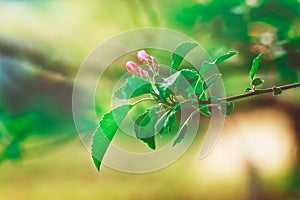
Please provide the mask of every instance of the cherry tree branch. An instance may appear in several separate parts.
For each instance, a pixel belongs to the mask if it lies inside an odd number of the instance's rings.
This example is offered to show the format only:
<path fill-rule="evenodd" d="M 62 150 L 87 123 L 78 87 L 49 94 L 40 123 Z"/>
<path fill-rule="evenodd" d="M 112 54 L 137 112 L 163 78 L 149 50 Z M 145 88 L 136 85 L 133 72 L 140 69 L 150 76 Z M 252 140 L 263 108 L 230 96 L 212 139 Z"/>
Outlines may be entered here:
<path fill-rule="evenodd" d="M 258 89 L 253 90 L 246 93 L 241 94 L 233 96 L 222 98 L 217 99 L 217 101 L 221 102 L 222 101 L 232 101 L 242 99 L 248 97 L 254 96 L 267 93 L 272 93 L 274 92 L 273 88 L 274 88 L 273 86 L 272 88 Z M 283 90 L 286 90 L 294 88 L 300 87 L 300 82 L 297 83 L 289 84 L 281 86 L 276 86 L 276 88 Z M 197 102 L 200 104 L 209 104 L 212 102 L 208 100 L 201 101 L 203 100 Z"/>

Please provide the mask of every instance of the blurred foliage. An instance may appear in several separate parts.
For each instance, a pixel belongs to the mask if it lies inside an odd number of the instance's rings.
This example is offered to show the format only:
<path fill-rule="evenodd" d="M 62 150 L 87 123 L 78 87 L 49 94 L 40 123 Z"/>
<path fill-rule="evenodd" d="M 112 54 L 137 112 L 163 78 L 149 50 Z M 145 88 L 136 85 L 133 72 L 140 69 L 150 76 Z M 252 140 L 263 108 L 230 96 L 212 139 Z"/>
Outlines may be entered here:
<path fill-rule="evenodd" d="M 21 157 L 22 142 L 29 137 L 36 136 L 45 136 L 50 135 L 62 137 L 66 134 L 75 135 L 75 130 L 73 127 L 73 121 L 71 111 L 72 100 L 71 102 L 72 83 L 67 81 L 65 77 L 54 72 L 46 72 L 40 69 L 34 68 L 31 63 L 21 62 L 11 58 L 1 57 L 0 70 L 0 76 L 1 94 L 0 98 L 1 122 L 1 127 L 0 132 L 2 132 L 1 147 L 2 151 L 1 158 L 5 157 L 11 159 L 17 159 Z"/>
<path fill-rule="evenodd" d="M 248 69 L 250 59 L 254 54 L 261 53 L 265 53 L 267 57 L 265 61 L 268 71 L 272 71 L 277 70 L 283 82 L 295 82 L 298 80 L 297 71 L 300 68 L 299 63 L 300 45 L 299 47 L 300 37 L 299 29 L 300 13 L 300 5 L 299 1 L 293 0 L 289 1 L 281 0 L 270 0 L 266 1 L 256 0 L 248 0 L 246 1 L 205 1 L 183 9 L 177 16 L 177 20 L 186 26 L 203 35 L 209 35 L 212 40 L 214 48 L 206 48 L 211 55 L 215 55 L 219 50 L 228 49 L 233 49 L 239 51 L 242 62 L 237 62 L 229 64 L 233 68 L 237 68 Z M 242 67 L 244 65 L 247 67 Z"/>

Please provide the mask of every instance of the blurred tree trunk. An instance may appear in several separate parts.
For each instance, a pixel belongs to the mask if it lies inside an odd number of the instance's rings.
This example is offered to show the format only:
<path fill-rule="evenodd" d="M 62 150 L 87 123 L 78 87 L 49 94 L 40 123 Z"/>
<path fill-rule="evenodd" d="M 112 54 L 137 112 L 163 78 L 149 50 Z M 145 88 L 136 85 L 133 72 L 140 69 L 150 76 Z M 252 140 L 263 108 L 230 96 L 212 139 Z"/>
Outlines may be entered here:
<path fill-rule="evenodd" d="M 267 97 L 255 102 L 254 106 L 265 107 L 271 107 L 282 111 L 288 114 L 293 125 L 295 142 L 296 143 L 295 150 L 296 150 L 295 163 L 292 171 L 289 178 L 287 187 L 286 196 L 288 196 L 292 198 L 300 198 L 300 105 L 290 101 L 286 101 L 281 98 L 280 99 L 275 97 Z"/>

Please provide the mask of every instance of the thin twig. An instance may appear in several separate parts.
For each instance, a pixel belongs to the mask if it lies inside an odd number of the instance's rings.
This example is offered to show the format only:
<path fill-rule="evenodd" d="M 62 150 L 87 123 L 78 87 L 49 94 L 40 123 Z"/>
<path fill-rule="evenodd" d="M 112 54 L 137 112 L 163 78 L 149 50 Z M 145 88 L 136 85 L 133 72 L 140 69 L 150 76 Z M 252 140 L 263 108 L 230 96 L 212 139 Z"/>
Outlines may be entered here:
<path fill-rule="evenodd" d="M 217 99 L 218 102 L 225 101 L 232 101 L 241 99 L 252 96 L 268 93 L 272 93 L 274 87 L 270 88 L 262 89 L 258 89 L 245 93 L 233 96 L 222 98 Z M 281 88 L 279 89 L 284 90 L 300 87 L 300 82 L 297 83 L 289 84 L 281 86 L 276 86 L 276 88 Z M 211 101 L 207 100 L 201 100 L 197 102 L 200 104 L 211 104 Z"/>

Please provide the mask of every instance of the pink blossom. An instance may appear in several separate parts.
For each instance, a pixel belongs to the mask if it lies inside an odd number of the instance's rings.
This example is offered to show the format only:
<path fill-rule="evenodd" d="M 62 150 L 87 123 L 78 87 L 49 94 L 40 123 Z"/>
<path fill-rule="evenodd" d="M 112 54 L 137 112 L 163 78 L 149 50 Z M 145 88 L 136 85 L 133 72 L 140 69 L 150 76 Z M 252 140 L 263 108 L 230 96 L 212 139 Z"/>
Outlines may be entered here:
<path fill-rule="evenodd" d="M 126 67 L 127 71 L 134 75 L 137 75 L 139 72 L 138 67 L 136 63 L 132 61 L 128 61 L 127 63 L 126 61 Z"/>
<path fill-rule="evenodd" d="M 134 75 L 135 75 L 145 78 L 149 76 L 148 72 L 145 70 L 144 70 L 140 67 L 134 62 L 133 61 L 130 61 L 126 62 L 126 67 L 127 71 Z"/>
<path fill-rule="evenodd" d="M 152 56 L 150 56 L 151 62 L 154 69 L 156 70 L 158 65 L 156 59 Z"/>
<path fill-rule="evenodd" d="M 138 52 L 137 55 L 138 60 L 142 63 L 149 63 L 150 56 L 147 54 L 145 50 L 142 50 Z"/>

